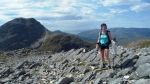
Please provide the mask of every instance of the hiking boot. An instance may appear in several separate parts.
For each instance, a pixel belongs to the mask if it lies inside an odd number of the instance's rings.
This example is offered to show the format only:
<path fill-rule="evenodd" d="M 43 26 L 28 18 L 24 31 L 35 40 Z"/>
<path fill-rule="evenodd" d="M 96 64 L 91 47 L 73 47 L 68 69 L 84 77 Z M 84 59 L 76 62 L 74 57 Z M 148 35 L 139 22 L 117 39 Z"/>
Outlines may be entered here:
<path fill-rule="evenodd" d="M 103 62 L 102 68 L 106 68 L 106 64 L 104 63 Z"/>
<path fill-rule="evenodd" d="M 108 68 L 111 69 L 112 68 L 109 64 Z"/>

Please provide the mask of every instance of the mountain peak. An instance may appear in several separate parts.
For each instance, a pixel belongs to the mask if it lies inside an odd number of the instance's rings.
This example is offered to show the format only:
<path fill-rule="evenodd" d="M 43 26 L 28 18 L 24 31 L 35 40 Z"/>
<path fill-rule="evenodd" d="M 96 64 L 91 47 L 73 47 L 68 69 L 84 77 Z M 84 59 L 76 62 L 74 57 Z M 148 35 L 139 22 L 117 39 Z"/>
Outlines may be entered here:
<path fill-rule="evenodd" d="M 28 25 L 33 24 L 39 24 L 41 23 L 36 20 L 37 19 L 31 18 L 24 18 L 20 17 L 22 18 L 16 18 L 8 22 L 8 23 L 13 24 L 21 24 L 19 23 Z"/>
<path fill-rule="evenodd" d="M 18 17 L 20 18 L 16 18 L 12 20 L 19 20 L 17 21 L 22 20 L 37 20 L 33 18 L 28 18 Z"/>
<path fill-rule="evenodd" d="M 15 19 L 14 19 L 4 24 L 0 27 L 0 50 L 12 50 L 16 49 L 25 48 L 31 46 L 33 44 L 45 35 L 46 29 L 42 24 L 35 19 L 33 18 L 17 18 Z"/>

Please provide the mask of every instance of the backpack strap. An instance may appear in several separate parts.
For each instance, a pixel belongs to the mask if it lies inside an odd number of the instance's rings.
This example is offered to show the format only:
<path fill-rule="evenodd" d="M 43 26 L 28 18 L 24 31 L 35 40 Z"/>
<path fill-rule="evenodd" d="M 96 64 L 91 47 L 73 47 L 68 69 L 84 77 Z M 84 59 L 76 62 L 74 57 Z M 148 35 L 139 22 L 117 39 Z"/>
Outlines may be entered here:
<path fill-rule="evenodd" d="M 110 32 L 108 29 L 106 33 L 108 37 L 109 43 L 110 44 L 111 44 L 111 40 L 109 34 L 107 33 L 111 33 Z"/>

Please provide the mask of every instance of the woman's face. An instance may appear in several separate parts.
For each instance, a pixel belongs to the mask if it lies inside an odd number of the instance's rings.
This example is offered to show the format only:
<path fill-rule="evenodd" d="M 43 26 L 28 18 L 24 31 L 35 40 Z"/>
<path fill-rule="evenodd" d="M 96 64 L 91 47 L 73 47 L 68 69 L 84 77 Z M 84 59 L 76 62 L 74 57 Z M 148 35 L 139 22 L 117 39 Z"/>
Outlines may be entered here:
<path fill-rule="evenodd" d="M 106 31 L 107 28 L 104 26 L 103 25 L 101 29 L 103 30 L 101 31 Z"/>

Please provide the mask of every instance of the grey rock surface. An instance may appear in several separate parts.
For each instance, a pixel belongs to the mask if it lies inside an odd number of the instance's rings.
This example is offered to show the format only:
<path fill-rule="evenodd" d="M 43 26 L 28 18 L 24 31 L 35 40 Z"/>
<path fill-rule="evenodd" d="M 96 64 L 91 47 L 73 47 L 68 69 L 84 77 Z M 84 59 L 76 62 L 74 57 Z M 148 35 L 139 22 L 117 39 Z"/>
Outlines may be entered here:
<path fill-rule="evenodd" d="M 6 55 L 6 57 L 5 61 L 0 61 L 0 83 L 11 84 L 105 84 L 103 83 L 112 84 L 143 84 L 148 84 L 150 79 L 150 60 L 149 62 L 150 57 L 149 52 L 150 48 L 134 49 L 130 49 L 119 46 L 117 48 L 117 54 L 113 56 L 111 48 L 110 49 L 110 57 L 112 66 L 115 66 L 111 69 L 102 69 L 101 67 L 102 63 L 101 58 L 99 52 L 97 55 L 95 49 L 89 51 L 83 52 L 84 48 L 78 49 L 73 49 L 69 51 L 52 54 L 50 51 L 41 52 L 33 50 L 25 54 L 24 50 L 19 50 L 8 52 L 1 52 L 0 55 Z"/>

